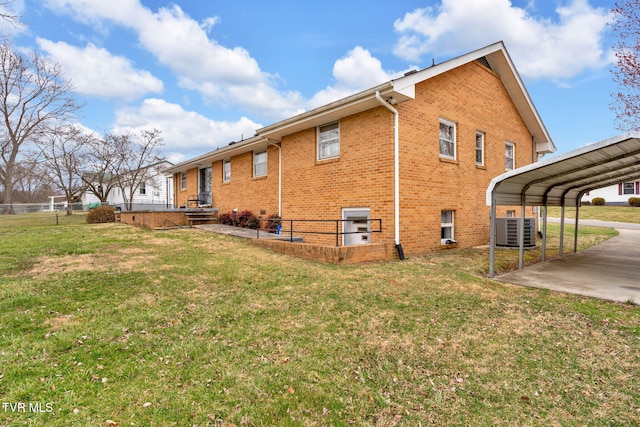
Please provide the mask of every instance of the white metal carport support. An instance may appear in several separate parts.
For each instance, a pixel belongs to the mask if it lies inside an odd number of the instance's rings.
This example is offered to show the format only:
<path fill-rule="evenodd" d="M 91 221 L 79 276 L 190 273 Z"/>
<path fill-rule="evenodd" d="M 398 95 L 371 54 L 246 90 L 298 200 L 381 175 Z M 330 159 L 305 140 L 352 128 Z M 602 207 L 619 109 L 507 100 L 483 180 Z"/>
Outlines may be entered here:
<path fill-rule="evenodd" d="M 496 201 L 495 188 L 491 195 L 490 220 L 490 256 L 489 277 L 492 278 L 495 276 L 495 248 L 496 218 Z"/>

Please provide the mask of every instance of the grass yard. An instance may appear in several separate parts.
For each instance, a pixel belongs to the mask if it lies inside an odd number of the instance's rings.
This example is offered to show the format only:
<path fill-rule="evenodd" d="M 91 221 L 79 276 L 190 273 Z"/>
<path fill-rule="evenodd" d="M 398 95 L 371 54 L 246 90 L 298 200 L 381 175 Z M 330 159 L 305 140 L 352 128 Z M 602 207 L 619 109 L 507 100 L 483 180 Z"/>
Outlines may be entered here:
<path fill-rule="evenodd" d="M 640 208 L 627 206 L 614 206 L 606 205 L 604 206 L 581 206 L 579 211 L 580 219 L 586 219 L 621 222 L 636 223 L 640 223 Z M 549 216 L 559 218 L 561 215 L 561 207 L 549 207 Z M 565 218 L 575 218 L 575 208 L 565 208 Z"/>
<path fill-rule="evenodd" d="M 587 425 L 624 426 L 640 424 L 640 307 L 501 284 L 484 278 L 488 261 L 488 249 L 452 250 L 402 261 L 355 266 L 332 266 L 285 257 L 255 247 L 242 240 L 195 230 L 153 232 L 120 224 L 90 225 L 72 221 L 61 226 L 23 226 L 13 218 L 0 218 L 0 425 L 85 426 L 414 426 L 439 425 L 580 426 Z M 584 247 L 612 236 L 612 231 L 583 227 L 580 242 Z M 517 261 L 517 251 L 498 251 L 499 268 L 508 269 Z"/>

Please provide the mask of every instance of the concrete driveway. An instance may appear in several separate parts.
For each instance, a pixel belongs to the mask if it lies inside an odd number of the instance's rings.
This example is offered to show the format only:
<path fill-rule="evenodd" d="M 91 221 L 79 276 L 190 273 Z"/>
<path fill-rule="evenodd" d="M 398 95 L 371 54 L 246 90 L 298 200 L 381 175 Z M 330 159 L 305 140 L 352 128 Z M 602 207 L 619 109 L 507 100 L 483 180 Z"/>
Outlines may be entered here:
<path fill-rule="evenodd" d="M 614 228 L 621 234 L 598 245 L 577 253 L 573 253 L 545 262 L 526 267 L 522 270 L 513 271 L 496 277 L 498 281 L 531 287 L 541 288 L 621 302 L 633 302 L 640 305 L 640 225 L 636 224 L 593 222 L 595 221 L 580 221 L 581 225 L 609 226 Z M 567 225 L 573 220 L 566 220 Z"/>

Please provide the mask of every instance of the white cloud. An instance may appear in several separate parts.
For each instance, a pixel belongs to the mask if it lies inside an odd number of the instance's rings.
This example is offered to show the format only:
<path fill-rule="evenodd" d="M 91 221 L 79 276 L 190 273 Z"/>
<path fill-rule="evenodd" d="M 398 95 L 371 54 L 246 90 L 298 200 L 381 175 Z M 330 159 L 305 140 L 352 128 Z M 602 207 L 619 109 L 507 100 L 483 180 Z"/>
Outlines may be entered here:
<path fill-rule="evenodd" d="M 137 33 L 140 45 L 155 56 L 159 61 L 176 75 L 179 83 L 183 88 L 200 92 L 207 101 L 218 103 L 232 103 L 267 118 L 282 118 L 287 116 L 290 112 L 300 110 L 303 99 L 297 92 L 281 93 L 274 83 L 275 77 L 261 70 L 257 62 L 246 49 L 239 47 L 229 48 L 208 37 L 208 33 L 219 20 L 213 16 L 200 23 L 186 15 L 179 6 L 163 7 L 154 12 L 140 4 L 139 0 L 116 0 L 108 2 L 97 2 L 93 0 L 48 0 L 47 6 L 69 13 L 76 19 L 102 26 L 107 21 L 131 29 Z M 238 97 L 238 93 L 250 94 Z"/>
<path fill-rule="evenodd" d="M 608 64 L 608 55 L 603 48 L 603 36 L 610 18 L 608 10 L 591 6 L 587 0 L 574 0 L 556 9 L 557 19 L 542 18 L 531 14 L 525 9 L 513 6 L 509 0 L 443 0 L 439 6 L 416 9 L 395 22 L 394 27 L 400 35 L 393 53 L 405 59 L 416 61 L 428 53 L 450 55 L 473 50 L 503 39 L 521 75 L 534 78 L 569 79 L 588 69 L 598 69 Z"/>
<path fill-rule="evenodd" d="M 309 103 L 310 107 L 317 107 L 334 101 L 357 92 L 380 84 L 402 75 L 404 72 L 385 71 L 379 59 L 373 57 L 369 51 L 359 45 L 347 53 L 347 55 L 337 60 L 334 64 L 333 70 L 334 84 L 315 94 Z"/>
<path fill-rule="evenodd" d="M 116 133 L 137 133 L 141 130 L 147 130 L 155 128 L 161 130 L 164 141 L 164 152 L 174 160 L 195 156 L 240 139 L 252 137 L 257 129 L 263 126 L 244 117 L 235 122 L 217 122 L 209 119 L 193 111 L 186 111 L 180 105 L 169 103 L 160 99 L 151 98 L 143 101 L 140 106 L 120 109 L 116 113 L 116 121 L 113 127 L 112 131 Z"/>
<path fill-rule="evenodd" d="M 54 42 L 38 37 L 37 42 L 40 48 L 48 54 L 53 60 L 61 65 L 66 76 L 70 78 L 76 92 L 83 94 L 108 98 L 131 100 L 136 99 L 149 93 L 160 93 L 163 89 L 163 82 L 152 75 L 149 71 L 135 69 L 130 60 L 124 57 L 112 55 L 105 49 L 97 47 L 90 43 L 83 48 L 75 47 L 63 42 Z"/>

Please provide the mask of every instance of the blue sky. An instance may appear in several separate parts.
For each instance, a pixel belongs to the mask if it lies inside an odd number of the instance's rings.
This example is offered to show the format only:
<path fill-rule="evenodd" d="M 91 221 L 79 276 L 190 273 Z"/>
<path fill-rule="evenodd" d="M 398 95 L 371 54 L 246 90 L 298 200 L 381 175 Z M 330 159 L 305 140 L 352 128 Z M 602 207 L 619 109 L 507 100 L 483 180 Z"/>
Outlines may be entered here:
<path fill-rule="evenodd" d="M 560 153 L 619 134 L 609 107 L 616 88 L 611 79 L 610 66 L 612 41 L 608 24 L 613 1 L 587 0 L 450 0 L 344 1 L 325 0 L 321 2 L 189 0 L 15 0 L 13 4 L 25 25 L 18 30 L 5 29 L 18 49 L 35 49 L 61 65 L 73 84 L 79 100 L 86 103 L 79 119 L 84 126 L 98 132 L 133 132 L 154 127 L 163 130 L 165 154 L 175 163 L 252 135 L 256 129 L 394 78 L 411 69 L 420 69 L 498 41 L 503 40 Z"/>

